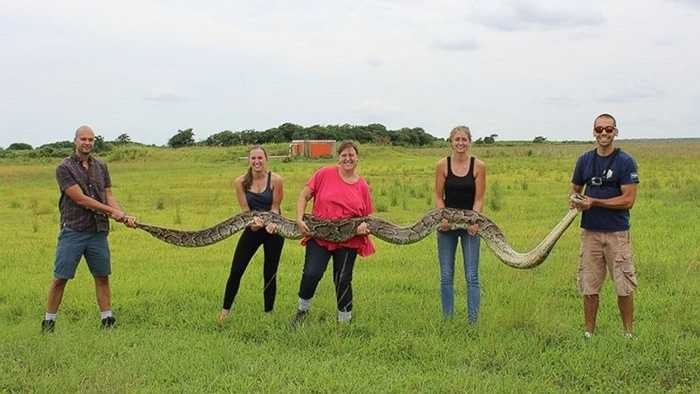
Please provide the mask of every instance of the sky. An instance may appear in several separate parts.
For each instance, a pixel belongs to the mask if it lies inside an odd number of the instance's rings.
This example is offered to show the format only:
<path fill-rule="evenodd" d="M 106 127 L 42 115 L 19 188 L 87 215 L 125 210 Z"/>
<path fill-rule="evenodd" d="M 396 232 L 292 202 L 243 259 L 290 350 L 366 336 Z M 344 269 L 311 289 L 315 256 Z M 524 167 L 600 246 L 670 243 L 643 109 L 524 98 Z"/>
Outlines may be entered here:
<path fill-rule="evenodd" d="M 591 139 L 592 118 L 607 111 L 618 119 L 619 138 L 700 137 L 700 49 L 700 0 L 538 1 L 353 0 L 349 1 L 132 1 L 104 2 L 64 0 L 27 2 L 0 0 L 0 148 L 19 141 L 37 145 L 72 138 L 75 128 L 85 123 L 109 141 L 126 132 L 135 141 L 163 146 L 179 129 L 194 128 L 196 141 L 223 130 L 266 129 L 288 122 L 304 125 L 383 123 L 387 128 L 421 127 L 436 137 L 445 137 L 455 125 L 469 125 L 475 138 L 498 133 L 498 140 L 529 140 L 542 135 L 550 140 Z"/>

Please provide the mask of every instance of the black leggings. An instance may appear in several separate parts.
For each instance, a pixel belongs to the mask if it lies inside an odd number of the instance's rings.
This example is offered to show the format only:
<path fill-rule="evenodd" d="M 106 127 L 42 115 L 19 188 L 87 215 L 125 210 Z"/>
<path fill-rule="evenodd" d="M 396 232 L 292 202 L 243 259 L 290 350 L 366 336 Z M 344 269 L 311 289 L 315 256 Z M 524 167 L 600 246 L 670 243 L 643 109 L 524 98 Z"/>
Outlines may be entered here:
<path fill-rule="evenodd" d="M 263 269 L 264 285 L 263 291 L 264 299 L 264 309 L 267 313 L 273 309 L 276 293 L 276 275 L 284 242 L 284 238 L 275 234 L 269 234 L 264 228 L 254 231 L 246 228 L 240 238 L 236 247 L 233 258 L 229 277 L 226 286 L 223 304 L 223 309 L 230 309 L 233 303 L 235 297 L 239 289 L 241 279 L 249 263 L 261 244 L 263 245 L 264 251 L 264 265 Z"/>
<path fill-rule="evenodd" d="M 330 258 L 333 257 L 333 278 L 335 286 L 337 305 L 339 311 L 347 312 L 352 310 L 352 279 L 354 264 L 357 254 L 356 249 L 342 248 L 330 251 L 318 245 L 313 239 L 309 239 L 306 245 L 305 256 L 305 262 L 299 292 L 299 297 L 303 299 L 308 300 L 314 296 L 317 286 L 325 271 Z"/>

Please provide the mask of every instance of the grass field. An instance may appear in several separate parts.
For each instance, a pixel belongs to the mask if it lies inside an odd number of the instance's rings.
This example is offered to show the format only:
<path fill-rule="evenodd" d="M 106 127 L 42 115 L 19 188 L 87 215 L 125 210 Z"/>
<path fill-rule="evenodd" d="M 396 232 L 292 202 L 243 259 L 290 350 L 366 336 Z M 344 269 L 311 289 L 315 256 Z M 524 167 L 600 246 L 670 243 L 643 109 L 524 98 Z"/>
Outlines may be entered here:
<path fill-rule="evenodd" d="M 366 392 L 544 392 L 577 391 L 632 392 L 700 392 L 700 251 L 698 219 L 700 208 L 700 141 L 693 141 L 620 144 L 638 160 L 641 185 L 632 216 L 633 245 L 640 286 L 636 294 L 636 340 L 623 340 L 614 294 L 608 280 L 601 297 L 598 334 L 591 340 L 582 339 L 581 300 L 574 287 L 579 248 L 577 220 L 540 268 L 517 271 L 498 262 L 482 242 L 481 277 L 482 301 L 479 325 L 467 327 L 464 307 L 465 287 L 461 265 L 456 272 L 457 319 L 446 322 L 441 319 L 435 237 L 430 237 L 414 245 L 396 246 L 376 240 L 377 254 L 357 262 L 354 275 L 355 305 L 353 323 L 340 326 L 335 322 L 335 304 L 330 274 L 324 277 L 315 298 L 309 323 L 298 329 L 290 328 L 303 260 L 303 248 L 295 241 L 286 242 L 278 275 L 278 296 L 274 313 L 262 313 L 262 252 L 257 255 L 245 274 L 233 313 L 223 328 L 215 323 L 237 236 L 207 248 L 177 248 L 115 223 L 111 235 L 113 304 L 119 327 L 107 333 L 100 330 L 92 280 L 85 264 L 81 262 L 76 280 L 69 282 L 53 335 L 39 334 L 52 269 L 58 226 L 58 192 L 53 172 L 60 159 L 0 161 L 0 279 L 0 391 L 99 392 L 161 391 Z M 107 153 L 115 194 L 125 209 L 144 222 L 170 227 L 193 229 L 207 227 L 238 212 L 230 181 L 246 169 L 244 148 L 193 148 L 180 150 L 126 147 Z M 488 164 L 486 214 L 500 226 L 516 249 L 525 250 L 534 246 L 566 212 L 566 195 L 576 157 L 591 146 L 580 144 L 527 144 L 515 146 L 478 146 L 473 152 Z M 359 170 L 372 186 L 377 215 L 405 225 L 433 207 L 434 164 L 448 150 L 361 146 Z M 294 202 L 305 180 L 320 166 L 333 161 L 270 161 L 270 167 L 285 178 L 283 213 L 292 218 Z M 272 146 L 270 154 L 287 148 Z"/>

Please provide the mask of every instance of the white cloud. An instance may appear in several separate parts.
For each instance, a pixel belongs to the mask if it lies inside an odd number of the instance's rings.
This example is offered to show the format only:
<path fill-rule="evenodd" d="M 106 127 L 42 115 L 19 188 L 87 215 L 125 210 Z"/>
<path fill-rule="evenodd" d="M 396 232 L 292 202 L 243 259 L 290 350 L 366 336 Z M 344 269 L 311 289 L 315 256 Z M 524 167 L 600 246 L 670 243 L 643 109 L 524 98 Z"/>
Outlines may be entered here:
<path fill-rule="evenodd" d="M 588 2 L 583 3 L 577 2 L 533 1 L 496 1 L 492 2 L 478 2 L 474 8 L 472 18 L 475 22 L 494 29 L 505 31 L 536 30 L 565 29 L 600 25 L 606 22 L 602 12 L 595 10 L 595 4 Z"/>

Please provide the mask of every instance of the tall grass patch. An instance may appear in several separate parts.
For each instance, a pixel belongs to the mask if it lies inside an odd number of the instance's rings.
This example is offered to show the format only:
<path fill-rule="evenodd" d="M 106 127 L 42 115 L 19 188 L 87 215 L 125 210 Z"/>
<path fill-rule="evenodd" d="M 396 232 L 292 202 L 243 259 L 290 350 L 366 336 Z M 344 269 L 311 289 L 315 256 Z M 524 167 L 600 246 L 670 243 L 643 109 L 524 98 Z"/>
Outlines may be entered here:
<path fill-rule="evenodd" d="M 480 267 L 481 313 L 477 326 L 466 324 L 466 287 L 459 247 L 454 276 L 456 316 L 448 322 L 441 319 L 436 238 L 432 235 L 414 245 L 396 246 L 374 239 L 378 253 L 355 262 L 353 323 L 338 326 L 331 267 L 319 284 L 308 322 L 298 330 L 289 325 L 295 307 L 305 252 L 297 240 L 286 240 L 277 277 L 278 292 L 274 312 L 263 314 L 262 251 L 254 257 L 244 275 L 232 314 L 223 326 L 215 324 L 238 235 L 206 248 L 178 248 L 113 222 L 111 235 L 113 307 L 119 326 L 111 332 L 100 331 L 93 281 L 83 260 L 66 290 L 54 335 L 39 335 L 53 263 L 58 227 L 57 191 L 54 171 L 61 158 L 5 158 L 0 161 L 0 240 L 0 276 L 0 392 L 86 391 L 373 392 L 700 392 L 700 294 L 700 254 L 697 219 L 700 165 L 700 143 L 638 143 L 621 141 L 622 147 L 636 158 L 641 178 L 637 202 L 631 213 L 633 249 L 639 283 L 635 296 L 637 340 L 624 341 L 613 290 L 608 279 L 601 294 L 597 336 L 586 342 L 581 336 L 581 300 L 575 286 L 579 247 L 577 222 L 568 230 L 543 264 L 532 270 L 514 270 L 499 262 L 482 242 Z M 196 148 L 174 149 L 145 148 L 138 152 L 114 150 L 107 156 L 116 195 L 126 211 L 147 223 L 188 230 L 211 226 L 239 211 L 231 181 L 246 170 L 245 148 Z M 566 196 L 575 161 L 591 144 L 549 144 L 473 146 L 473 153 L 486 162 L 488 171 L 485 212 L 506 234 L 509 242 L 522 252 L 535 246 L 567 210 Z M 443 146 L 420 149 L 363 145 L 359 171 L 371 182 L 376 215 L 400 224 L 413 223 L 433 206 L 435 162 L 449 151 Z M 268 165 L 286 180 L 282 213 L 293 218 L 297 196 L 312 172 L 334 160 L 271 160 Z"/>

